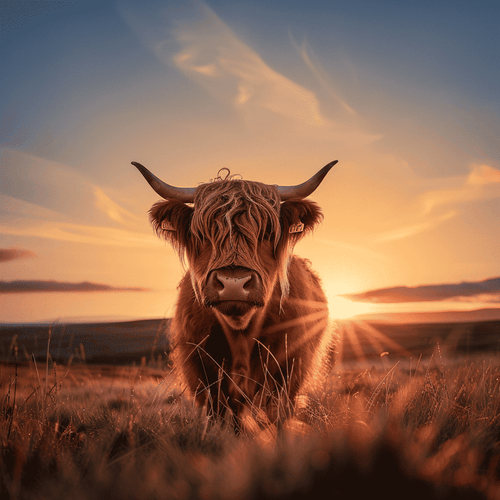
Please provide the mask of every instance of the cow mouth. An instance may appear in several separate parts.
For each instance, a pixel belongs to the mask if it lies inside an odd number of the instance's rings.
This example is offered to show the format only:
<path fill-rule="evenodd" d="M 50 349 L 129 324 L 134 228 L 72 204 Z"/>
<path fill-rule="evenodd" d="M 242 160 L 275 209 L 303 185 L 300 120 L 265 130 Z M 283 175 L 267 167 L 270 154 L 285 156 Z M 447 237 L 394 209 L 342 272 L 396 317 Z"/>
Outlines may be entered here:
<path fill-rule="evenodd" d="M 237 317 L 245 315 L 255 308 L 260 307 L 260 305 L 252 302 L 247 301 L 231 300 L 226 301 L 220 301 L 216 303 L 210 305 L 216 309 L 220 313 L 226 316 Z"/>

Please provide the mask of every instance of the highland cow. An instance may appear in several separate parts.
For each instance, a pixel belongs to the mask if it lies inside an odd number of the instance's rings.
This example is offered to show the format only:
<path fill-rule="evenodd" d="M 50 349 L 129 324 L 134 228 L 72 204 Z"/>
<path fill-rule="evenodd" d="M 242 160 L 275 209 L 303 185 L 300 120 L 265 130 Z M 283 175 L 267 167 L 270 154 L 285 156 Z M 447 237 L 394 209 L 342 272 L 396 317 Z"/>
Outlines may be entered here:
<path fill-rule="evenodd" d="M 158 194 L 167 201 L 157 202 L 150 210 L 150 218 L 156 233 L 172 245 L 188 268 L 179 285 L 179 294 L 171 326 L 174 365 L 182 381 L 200 405 L 206 405 L 215 415 L 233 414 L 237 425 L 265 417 L 266 422 L 281 421 L 291 415 L 297 397 L 307 391 L 317 381 L 326 361 L 331 338 L 327 328 L 328 318 L 327 302 L 318 277 L 310 268 L 309 262 L 292 254 L 294 245 L 321 221 L 322 213 L 317 204 L 305 198 L 313 192 L 336 162 L 328 164 L 307 181 L 297 186 L 278 186 L 243 180 L 228 174 L 194 188 L 177 188 L 166 184 L 137 162 L 132 162 Z"/>

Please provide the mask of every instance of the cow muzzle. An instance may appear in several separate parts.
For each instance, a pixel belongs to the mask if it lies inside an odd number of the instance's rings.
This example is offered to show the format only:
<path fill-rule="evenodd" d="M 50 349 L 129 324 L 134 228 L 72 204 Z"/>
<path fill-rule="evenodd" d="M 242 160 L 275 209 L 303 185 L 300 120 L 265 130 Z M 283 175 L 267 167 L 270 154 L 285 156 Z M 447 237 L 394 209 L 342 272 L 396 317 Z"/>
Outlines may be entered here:
<path fill-rule="evenodd" d="M 257 272 L 247 268 L 242 267 L 216 269 L 209 274 L 205 291 L 206 300 L 205 301 L 206 305 L 219 308 L 221 312 L 241 309 L 242 313 L 251 307 L 259 307 L 263 305 L 263 289 L 261 279 Z"/>

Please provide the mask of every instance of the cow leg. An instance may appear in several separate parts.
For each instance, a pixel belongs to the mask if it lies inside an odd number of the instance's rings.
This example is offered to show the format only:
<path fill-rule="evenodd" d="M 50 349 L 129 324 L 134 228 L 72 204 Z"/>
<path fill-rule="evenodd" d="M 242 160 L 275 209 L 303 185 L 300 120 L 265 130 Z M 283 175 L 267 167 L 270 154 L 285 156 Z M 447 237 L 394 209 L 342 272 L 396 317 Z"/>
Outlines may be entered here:
<path fill-rule="evenodd" d="M 249 396 L 250 380 L 250 371 L 248 350 L 245 345 L 236 347 L 242 347 L 241 352 L 236 356 L 233 355 L 233 364 L 231 368 L 230 375 L 233 382 L 230 389 L 231 396 L 242 401 L 245 399 L 244 395 Z"/>
<path fill-rule="evenodd" d="M 249 339 L 240 332 L 231 332 L 228 339 L 231 351 L 232 360 L 232 364 L 228 372 L 229 381 L 228 382 L 228 393 L 232 408 L 236 415 L 242 414 L 245 407 L 250 407 L 255 390 L 255 382 L 251 379 L 250 357 L 251 349 Z"/>

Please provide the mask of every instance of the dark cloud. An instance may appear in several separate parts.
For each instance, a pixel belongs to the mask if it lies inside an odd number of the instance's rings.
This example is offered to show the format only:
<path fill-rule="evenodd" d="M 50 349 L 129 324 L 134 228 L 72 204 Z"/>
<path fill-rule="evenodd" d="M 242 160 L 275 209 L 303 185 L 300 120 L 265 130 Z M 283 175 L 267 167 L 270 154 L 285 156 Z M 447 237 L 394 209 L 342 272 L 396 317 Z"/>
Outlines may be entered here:
<path fill-rule="evenodd" d="M 494 278 L 479 282 L 464 282 L 456 284 L 450 284 L 428 285 L 413 287 L 396 287 L 373 290 L 357 294 L 346 294 L 341 296 L 353 301 L 377 303 L 396 303 L 449 300 L 458 299 L 482 295 L 488 296 L 487 301 L 494 302 L 500 302 L 500 278 Z"/>
<path fill-rule="evenodd" d="M 5 293 L 17 293 L 40 292 L 91 292 L 114 291 L 148 291 L 147 289 L 141 288 L 137 288 L 115 287 L 103 284 L 86 282 L 75 283 L 61 282 L 50 280 L 19 280 L 15 281 L 0 281 L 0 294 Z"/>
<path fill-rule="evenodd" d="M 29 250 L 13 248 L 0 248 L 0 262 L 5 262 L 18 259 L 31 258 L 36 257 L 35 253 Z"/>

